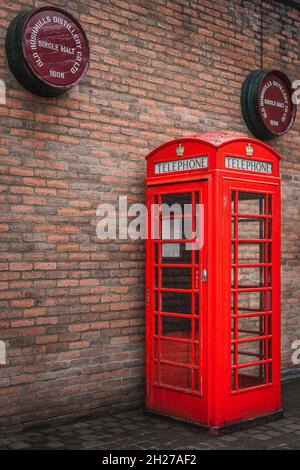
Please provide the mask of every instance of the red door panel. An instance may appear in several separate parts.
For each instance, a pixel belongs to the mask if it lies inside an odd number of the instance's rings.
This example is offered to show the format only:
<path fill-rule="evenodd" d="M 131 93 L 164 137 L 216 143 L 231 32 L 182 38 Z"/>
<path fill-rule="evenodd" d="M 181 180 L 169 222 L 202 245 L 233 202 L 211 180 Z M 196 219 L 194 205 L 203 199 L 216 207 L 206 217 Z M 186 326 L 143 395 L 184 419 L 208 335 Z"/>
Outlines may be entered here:
<path fill-rule="evenodd" d="M 227 351 L 226 358 L 224 399 L 224 421 L 238 421 L 265 414 L 280 408 L 280 291 L 280 234 L 279 189 L 278 185 L 229 181 L 224 182 L 224 194 L 228 202 L 225 217 L 225 229 L 223 269 L 225 281 L 223 295 L 225 309 L 223 314 L 224 328 L 224 341 L 223 350 Z"/>
<path fill-rule="evenodd" d="M 205 220 L 207 208 L 207 181 L 187 185 L 175 184 L 155 187 L 148 190 L 149 232 L 150 238 L 147 242 L 147 297 L 148 301 L 147 316 L 147 407 L 155 411 L 185 419 L 195 420 L 205 424 L 207 411 L 205 404 L 207 397 L 206 370 L 207 364 L 207 328 L 206 324 L 207 314 L 207 291 L 206 282 L 201 280 L 207 268 L 207 237 Z"/>

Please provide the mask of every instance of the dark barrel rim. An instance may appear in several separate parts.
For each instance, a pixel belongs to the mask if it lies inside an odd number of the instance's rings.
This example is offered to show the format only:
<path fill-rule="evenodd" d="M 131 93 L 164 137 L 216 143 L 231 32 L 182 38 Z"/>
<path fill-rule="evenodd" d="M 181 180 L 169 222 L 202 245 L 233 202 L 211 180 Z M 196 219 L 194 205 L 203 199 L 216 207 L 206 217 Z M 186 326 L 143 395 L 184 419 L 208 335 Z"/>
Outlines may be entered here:
<path fill-rule="evenodd" d="M 268 73 L 268 70 L 259 70 L 253 82 L 248 98 L 250 105 L 250 111 L 252 118 L 253 124 L 258 133 L 263 137 L 260 138 L 264 139 L 269 140 L 277 136 L 269 130 L 265 125 L 263 121 L 259 111 L 258 100 L 258 92 L 260 85 L 262 81 Z"/>
<path fill-rule="evenodd" d="M 248 128 L 252 133 L 256 137 L 260 139 L 265 139 L 270 136 L 267 136 L 262 130 L 257 120 L 253 100 L 252 95 L 259 77 L 261 70 L 255 70 L 248 75 L 243 83 L 241 96 L 242 108 L 242 113 L 246 124 Z"/>

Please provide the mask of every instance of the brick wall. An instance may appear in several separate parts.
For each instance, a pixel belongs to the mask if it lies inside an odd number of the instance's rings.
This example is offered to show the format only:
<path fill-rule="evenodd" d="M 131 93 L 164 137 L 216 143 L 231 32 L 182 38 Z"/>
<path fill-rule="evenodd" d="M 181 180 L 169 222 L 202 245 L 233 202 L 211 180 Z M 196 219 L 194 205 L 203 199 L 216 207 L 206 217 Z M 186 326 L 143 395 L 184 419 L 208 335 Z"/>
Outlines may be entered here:
<path fill-rule="evenodd" d="M 1 106 L 1 164 L 0 168 L 1 240 L 0 279 L 1 299 L 0 338 L 8 344 L 8 366 L 0 366 L 0 421 L 2 425 L 17 424 L 70 414 L 116 411 L 141 405 L 143 401 L 144 315 L 144 243 L 127 240 L 102 242 L 96 238 L 96 208 L 102 202 L 116 203 L 118 195 L 127 195 L 130 202 L 142 202 L 144 197 L 145 155 L 149 150 L 170 139 L 197 132 L 218 131 L 247 132 L 240 111 L 240 91 L 243 80 L 249 71 L 261 67 L 261 0 L 177 0 L 131 1 L 113 0 L 51 1 L 47 3 L 65 8 L 79 18 L 88 34 L 91 46 L 91 64 L 86 80 L 65 95 L 56 99 L 39 98 L 22 89 L 8 70 L 3 46 L 7 27 L 17 13 L 27 7 L 44 6 L 45 2 L 26 0 L 2 0 L 0 15 L 0 77 L 7 85 L 7 106 Z M 283 302 L 282 306 L 283 368 L 290 368 L 291 342 L 300 338 L 299 293 L 300 205 L 299 118 L 294 130 L 271 144 L 282 154 L 283 200 Z M 263 1 L 263 67 L 282 69 L 293 79 L 300 78 L 299 45 L 299 11 L 276 0 Z"/>

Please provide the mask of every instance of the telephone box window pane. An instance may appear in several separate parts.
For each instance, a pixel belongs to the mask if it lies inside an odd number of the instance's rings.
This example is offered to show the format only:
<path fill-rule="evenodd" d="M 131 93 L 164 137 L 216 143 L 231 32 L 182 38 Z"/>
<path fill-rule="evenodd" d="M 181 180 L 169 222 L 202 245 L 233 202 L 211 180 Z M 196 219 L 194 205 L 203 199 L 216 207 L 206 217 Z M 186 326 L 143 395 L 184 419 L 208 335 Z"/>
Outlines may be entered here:
<path fill-rule="evenodd" d="M 236 346 L 237 345 L 233 344 L 231 346 L 231 364 L 234 365 L 235 365 L 235 358 Z"/>
<path fill-rule="evenodd" d="M 161 311 L 164 312 L 175 313 L 188 314 L 192 314 L 192 309 L 191 294 L 185 293 L 179 292 L 181 293 L 175 292 L 161 292 Z"/>
<path fill-rule="evenodd" d="M 231 225 L 232 227 L 232 239 L 235 239 L 236 237 L 236 230 L 235 217 L 232 217 Z"/>
<path fill-rule="evenodd" d="M 158 218 L 154 217 L 156 218 L 152 218 L 153 227 L 152 231 L 152 235 L 153 239 L 158 240 L 160 238 L 159 235 L 159 223 Z"/>
<path fill-rule="evenodd" d="M 185 343 L 173 341 L 165 340 L 162 339 L 160 343 L 160 360 L 168 361 L 180 364 L 191 365 L 192 363 L 192 347 L 191 343 Z"/>
<path fill-rule="evenodd" d="M 272 363 L 268 363 L 268 382 L 271 383 L 272 383 Z"/>
<path fill-rule="evenodd" d="M 272 359 L 272 339 L 269 339 L 268 342 L 268 359 Z"/>
<path fill-rule="evenodd" d="M 162 274 L 162 288 L 167 288 L 188 289 L 192 289 L 192 270 L 189 268 L 162 268 L 161 272 Z"/>
<path fill-rule="evenodd" d="M 164 243 L 160 246 L 162 247 L 162 255 L 161 264 L 192 264 L 192 251 L 186 249 L 185 243 Z"/>
<path fill-rule="evenodd" d="M 154 358 L 157 359 L 158 359 L 158 340 L 156 337 L 154 340 Z"/>
<path fill-rule="evenodd" d="M 158 315 L 155 315 L 154 331 L 154 335 L 157 336 L 158 334 L 158 330 L 159 330 L 158 326 L 159 320 Z"/>
<path fill-rule="evenodd" d="M 162 336 L 175 338 L 187 339 L 191 339 L 192 336 L 191 319 L 181 318 L 179 317 L 163 316 L 161 317 L 162 331 Z"/>
<path fill-rule="evenodd" d="M 231 194 L 231 211 L 232 213 L 236 213 L 237 212 L 236 203 L 236 191 L 232 191 Z"/>
<path fill-rule="evenodd" d="M 243 267 L 238 269 L 238 287 L 241 288 L 246 287 L 244 288 L 251 287 L 264 287 L 265 285 L 265 268 Z"/>
<path fill-rule="evenodd" d="M 238 192 L 238 212 L 242 214 L 265 215 L 266 205 L 266 194 L 261 194 L 246 192 Z"/>
<path fill-rule="evenodd" d="M 198 391 L 199 389 L 199 371 L 197 370 L 195 370 L 193 371 L 194 375 L 194 380 L 195 390 Z"/>
<path fill-rule="evenodd" d="M 272 315 L 268 315 L 268 335 L 272 335 Z"/>
<path fill-rule="evenodd" d="M 232 370 L 231 378 L 232 384 L 232 391 L 236 391 L 237 386 L 236 381 L 236 374 L 235 370 Z"/>
<path fill-rule="evenodd" d="M 154 270 L 154 287 L 158 287 L 158 270 L 156 267 Z"/>
<path fill-rule="evenodd" d="M 194 313 L 195 315 L 199 315 L 200 312 L 199 295 L 197 294 L 194 295 L 195 303 L 195 309 Z"/>
<path fill-rule="evenodd" d="M 268 195 L 268 215 L 272 215 L 272 195 Z"/>
<path fill-rule="evenodd" d="M 237 295 L 233 294 L 231 296 L 231 311 L 232 315 L 235 315 L 236 313 L 235 304 L 235 300 L 236 296 Z"/>
<path fill-rule="evenodd" d="M 232 243 L 231 246 L 231 252 L 232 264 L 235 264 L 237 260 L 236 261 L 235 250 L 235 243 Z"/>
<path fill-rule="evenodd" d="M 194 319 L 194 338 L 197 342 L 199 339 L 199 323 L 198 319 Z"/>
<path fill-rule="evenodd" d="M 265 219 L 245 218 L 239 218 L 238 223 L 238 239 L 252 239 L 254 240 L 265 239 L 266 235 L 265 224 Z"/>
<path fill-rule="evenodd" d="M 254 341 L 250 342 L 240 343 L 238 345 L 238 365 L 243 364 L 255 362 L 260 361 L 266 359 L 265 354 L 265 341 Z"/>
<path fill-rule="evenodd" d="M 192 230 L 192 221 L 191 217 L 183 217 L 185 218 L 179 217 L 181 218 L 170 218 L 162 219 L 161 224 L 162 228 L 161 239 L 164 240 L 195 240 L 195 235 Z"/>
<path fill-rule="evenodd" d="M 196 342 L 194 345 L 194 365 L 197 366 L 199 365 L 199 346 Z"/>
<path fill-rule="evenodd" d="M 166 194 L 161 196 L 162 215 L 168 215 L 173 209 L 173 212 L 188 215 L 192 215 L 192 193 L 179 193 L 175 194 Z"/>
<path fill-rule="evenodd" d="M 154 363 L 154 382 L 157 383 L 158 383 L 158 364 L 156 363 Z"/>
<path fill-rule="evenodd" d="M 273 292 L 269 291 L 266 293 L 267 299 L 267 306 L 266 304 L 267 311 L 271 311 L 272 309 L 272 293 Z"/>
<path fill-rule="evenodd" d="M 158 303 L 159 299 L 158 292 L 154 292 L 154 311 L 157 312 L 159 311 L 159 301 Z"/>
<path fill-rule="evenodd" d="M 187 390 L 191 389 L 192 382 L 191 377 L 192 372 L 191 369 L 165 364 L 161 364 L 161 370 L 160 368 L 161 376 L 161 384 Z"/>
<path fill-rule="evenodd" d="M 234 318 L 232 318 L 231 323 L 231 339 L 233 340 L 237 339 L 235 337 L 235 327 L 236 319 Z"/>
<path fill-rule="evenodd" d="M 182 225 L 182 220 L 181 218 L 178 218 L 174 219 L 163 219 L 161 223 L 162 223 L 162 228 L 161 239 L 164 240 L 179 240 L 183 238 Z"/>
<path fill-rule="evenodd" d="M 197 246 L 195 250 L 192 250 L 195 252 L 195 256 L 194 263 L 195 265 L 199 265 L 199 249 L 197 249 Z M 192 246 L 191 248 L 193 248 Z"/>
<path fill-rule="evenodd" d="M 272 221 L 270 218 L 268 221 L 268 239 L 272 239 Z"/>
<path fill-rule="evenodd" d="M 159 260 L 158 251 L 158 245 L 156 242 L 154 245 L 154 263 L 157 264 L 158 264 Z"/>
<path fill-rule="evenodd" d="M 265 305 L 265 292 L 259 292 L 253 291 L 255 292 L 242 292 L 238 293 L 238 313 L 240 314 L 249 313 L 262 312 L 266 310 Z"/>
<path fill-rule="evenodd" d="M 268 254 L 267 261 L 268 263 L 272 263 L 272 243 L 269 243 L 267 244 L 268 248 Z"/>
<path fill-rule="evenodd" d="M 183 234 L 182 239 L 193 240 L 197 238 L 198 236 L 198 234 L 195 230 L 195 233 L 193 232 L 192 219 L 191 217 L 185 217 L 187 218 L 183 219 Z"/>
<path fill-rule="evenodd" d="M 247 264 L 252 263 L 250 264 L 266 263 L 266 256 L 265 243 L 249 243 L 238 243 L 238 264 Z"/>
<path fill-rule="evenodd" d="M 264 336 L 265 334 L 265 317 L 263 314 L 262 316 L 246 317 L 238 318 L 238 339 L 246 339 L 255 337 Z"/>
<path fill-rule="evenodd" d="M 244 389 L 258 386 L 266 384 L 266 368 L 264 364 L 263 365 L 259 365 L 242 368 L 238 370 L 238 389 L 240 390 Z"/>
<path fill-rule="evenodd" d="M 268 271 L 268 276 L 267 283 L 268 287 L 271 287 L 272 285 L 272 268 L 269 268 Z"/>

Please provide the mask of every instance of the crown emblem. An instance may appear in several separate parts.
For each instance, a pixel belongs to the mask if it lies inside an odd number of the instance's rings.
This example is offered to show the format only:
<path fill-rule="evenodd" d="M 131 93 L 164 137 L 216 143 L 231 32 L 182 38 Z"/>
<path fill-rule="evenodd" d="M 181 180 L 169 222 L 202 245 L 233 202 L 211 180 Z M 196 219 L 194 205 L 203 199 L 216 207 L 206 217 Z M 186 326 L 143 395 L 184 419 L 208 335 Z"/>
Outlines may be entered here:
<path fill-rule="evenodd" d="M 176 149 L 176 152 L 177 156 L 183 156 L 184 154 L 184 148 L 180 143 L 179 145 Z"/>
<path fill-rule="evenodd" d="M 252 156 L 254 152 L 254 150 L 250 143 L 246 146 L 246 155 L 248 156 Z"/>

